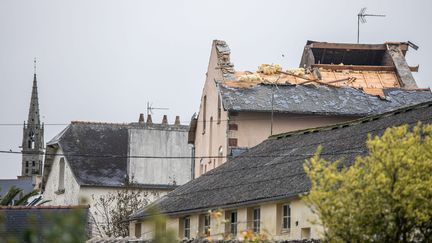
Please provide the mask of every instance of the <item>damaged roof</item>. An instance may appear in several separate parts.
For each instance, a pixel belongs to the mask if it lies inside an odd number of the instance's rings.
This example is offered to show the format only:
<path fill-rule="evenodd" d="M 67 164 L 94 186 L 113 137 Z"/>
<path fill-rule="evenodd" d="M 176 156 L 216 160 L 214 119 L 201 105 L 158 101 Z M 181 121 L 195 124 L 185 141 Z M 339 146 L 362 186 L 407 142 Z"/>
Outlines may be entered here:
<path fill-rule="evenodd" d="M 284 85 L 258 84 L 249 88 L 228 86 L 221 83 L 219 90 L 222 100 L 224 109 L 231 111 L 243 111 L 270 112 L 272 108 L 272 94 L 274 91 L 274 98 L 273 111 L 283 113 L 310 114 L 359 116 L 378 114 L 402 107 L 432 100 L 432 93 L 428 90 L 409 90 L 393 88 L 388 88 L 383 90 L 385 100 L 378 96 L 367 94 L 358 89 L 350 87 L 334 87 L 322 85 Z"/>
<path fill-rule="evenodd" d="M 314 155 L 318 145 L 323 145 L 322 157 L 330 161 L 341 159 L 348 163 L 353 162 L 356 156 L 368 154 L 366 143 L 368 135 L 381 135 L 387 128 L 404 124 L 414 125 L 420 121 L 425 124 L 432 124 L 432 102 L 427 102 L 418 105 L 407 107 L 380 115 L 372 116 L 341 124 L 278 135 L 272 137 L 239 156 L 210 171 L 169 193 L 156 203 L 162 213 L 173 215 L 186 215 L 193 212 L 204 212 L 210 209 L 221 208 L 234 208 L 244 205 L 251 205 L 262 202 L 294 198 L 310 190 L 310 182 L 303 168 L 304 161 Z M 132 217 L 134 218 L 142 218 L 147 216 L 145 208 Z"/>

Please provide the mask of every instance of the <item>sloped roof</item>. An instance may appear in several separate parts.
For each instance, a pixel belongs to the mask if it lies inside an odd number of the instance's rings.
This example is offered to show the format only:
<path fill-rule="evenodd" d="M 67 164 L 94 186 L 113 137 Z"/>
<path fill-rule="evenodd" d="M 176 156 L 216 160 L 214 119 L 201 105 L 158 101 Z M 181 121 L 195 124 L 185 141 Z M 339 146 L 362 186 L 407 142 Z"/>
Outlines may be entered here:
<path fill-rule="evenodd" d="M 274 103 L 273 108 L 275 112 L 286 113 L 335 115 L 359 116 L 379 114 L 385 112 L 401 107 L 432 100 L 432 93 L 428 90 L 410 90 L 395 88 L 384 89 L 385 100 L 378 96 L 367 94 L 358 89 L 350 87 L 333 87 L 322 85 L 282 85 L 260 84 L 250 87 L 235 87 L 224 85 L 222 82 L 218 89 L 222 98 L 224 109 L 231 111 L 245 111 L 270 112 L 272 108 L 272 92 L 274 92 Z"/>
<path fill-rule="evenodd" d="M 55 153 L 55 146 L 60 146 L 78 184 L 82 186 L 115 187 L 123 186 L 127 175 L 127 163 L 129 143 L 128 133 L 128 129 L 143 129 L 154 130 L 177 131 L 188 131 L 188 126 L 184 125 L 146 124 L 140 124 L 136 123 L 124 124 L 74 121 L 67 127 L 47 143 L 47 160 L 52 158 Z M 174 185 L 156 184 L 135 184 L 132 186 L 137 188 L 158 189 L 173 189 L 178 187 Z M 44 182 L 46 182 L 50 170 L 49 163 L 45 163 L 45 171 Z"/>
<path fill-rule="evenodd" d="M 381 135 L 386 128 L 406 124 L 415 125 L 419 120 L 423 123 L 432 123 L 432 102 L 427 102 L 380 115 L 367 117 L 354 121 L 336 125 L 277 135 L 270 138 L 243 154 L 206 173 L 200 177 L 176 189 L 157 202 L 162 213 L 174 215 L 180 215 L 192 212 L 198 212 L 216 208 L 227 208 L 267 201 L 297 197 L 301 193 L 307 192 L 310 188 L 310 182 L 305 173 L 303 167 L 304 161 L 314 155 L 318 145 L 323 146 L 322 157 L 332 161 L 343 158 L 347 163 L 352 162 L 356 156 L 367 154 L 366 141 L 368 134 Z M 145 209 L 136 214 L 134 218 L 146 217 Z"/>
<path fill-rule="evenodd" d="M 127 171 L 128 135 L 127 129 L 129 125 L 123 124 L 101 123 L 73 122 L 62 132 L 60 137 L 56 136 L 54 141 L 47 144 L 58 143 L 62 149 L 76 179 L 80 185 L 120 186 L 124 183 Z"/>

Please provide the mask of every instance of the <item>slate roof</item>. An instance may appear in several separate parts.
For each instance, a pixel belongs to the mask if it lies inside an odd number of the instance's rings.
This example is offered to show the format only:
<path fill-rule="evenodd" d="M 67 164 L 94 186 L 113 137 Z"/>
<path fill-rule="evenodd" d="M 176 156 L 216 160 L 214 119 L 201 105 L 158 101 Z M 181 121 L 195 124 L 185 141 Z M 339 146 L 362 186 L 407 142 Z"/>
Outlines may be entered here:
<path fill-rule="evenodd" d="M 84 206 L 35 206 L 31 207 L 17 206 L 0 206 L 0 212 L 2 219 L 0 226 L 0 242 L 10 242 L 7 240 L 15 240 L 18 242 L 26 242 L 24 238 L 29 229 L 36 235 L 38 242 L 45 242 L 43 235 L 39 232 L 47 231 L 56 224 L 55 219 L 72 213 L 72 210 L 78 208 L 81 210 L 86 210 L 81 221 L 83 226 L 87 224 L 86 229 L 88 236 L 91 230 L 88 221 L 88 207 Z"/>
<path fill-rule="evenodd" d="M 273 108 L 275 112 L 285 113 L 308 114 L 336 115 L 357 116 L 380 114 L 401 107 L 432 100 L 432 93 L 428 90 L 409 90 L 397 88 L 388 88 L 383 90 L 386 99 L 383 99 L 378 96 L 367 94 L 358 89 L 349 87 L 331 87 L 323 85 L 278 85 L 276 89 L 274 85 L 259 84 L 249 88 L 229 87 L 223 84 L 219 86 L 219 91 L 222 98 L 224 109 L 230 111 L 241 111 L 270 112 L 272 107 L 271 102 L 272 93 L 274 90 L 274 103 Z"/>
<path fill-rule="evenodd" d="M 128 129 L 136 129 L 167 130 L 188 131 L 188 126 L 182 125 L 142 124 L 133 123 L 129 124 L 103 123 L 91 122 L 73 122 L 48 143 L 48 147 L 59 145 L 62 149 L 68 163 L 78 184 L 82 186 L 117 187 L 124 185 L 125 179 L 127 175 L 128 140 Z M 137 188 L 158 189 L 173 189 L 179 186 L 172 185 L 150 184 L 137 184 L 133 186 Z M 51 153 L 56 153 L 50 147 Z"/>
<path fill-rule="evenodd" d="M 128 136 L 128 125 L 124 124 L 98 123 L 72 122 L 65 130 L 48 143 L 48 145 L 59 144 L 63 152 L 79 185 L 88 185 L 119 186 L 123 185 L 126 176 L 127 170 Z"/>
<path fill-rule="evenodd" d="M 310 189 L 310 182 L 305 173 L 303 167 L 304 161 L 312 156 L 320 143 L 323 147 L 322 157 L 332 161 L 342 158 L 348 163 L 352 162 L 357 155 L 364 155 L 368 152 L 365 143 L 368 134 L 377 135 L 382 134 L 386 128 L 403 124 L 416 124 L 419 120 L 423 123 L 432 123 L 432 101 L 416 105 L 379 115 L 371 116 L 346 123 L 294 132 L 273 136 L 239 156 L 208 172 L 171 192 L 157 202 L 162 213 L 174 215 L 182 215 L 193 212 L 201 212 L 216 208 L 232 208 L 238 206 L 273 200 L 294 198 Z M 146 216 L 145 209 L 138 212 L 133 218 L 141 218 Z"/>

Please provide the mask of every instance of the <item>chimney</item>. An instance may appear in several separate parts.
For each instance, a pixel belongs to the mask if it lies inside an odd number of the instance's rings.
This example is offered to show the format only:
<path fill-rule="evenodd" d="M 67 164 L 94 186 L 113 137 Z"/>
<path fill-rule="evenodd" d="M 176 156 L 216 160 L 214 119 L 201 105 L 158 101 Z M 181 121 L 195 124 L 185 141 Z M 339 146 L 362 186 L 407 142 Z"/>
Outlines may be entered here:
<path fill-rule="evenodd" d="M 162 121 L 162 125 L 168 125 L 167 116 L 168 115 L 164 115 Z"/>
<path fill-rule="evenodd" d="M 180 117 L 178 116 L 175 117 L 175 121 L 174 125 L 180 125 Z"/>
<path fill-rule="evenodd" d="M 148 114 L 146 123 L 148 124 L 152 124 L 152 118 L 150 114 Z"/>
<path fill-rule="evenodd" d="M 138 123 L 140 124 L 144 124 L 144 114 L 142 113 L 140 113 L 139 119 Z"/>

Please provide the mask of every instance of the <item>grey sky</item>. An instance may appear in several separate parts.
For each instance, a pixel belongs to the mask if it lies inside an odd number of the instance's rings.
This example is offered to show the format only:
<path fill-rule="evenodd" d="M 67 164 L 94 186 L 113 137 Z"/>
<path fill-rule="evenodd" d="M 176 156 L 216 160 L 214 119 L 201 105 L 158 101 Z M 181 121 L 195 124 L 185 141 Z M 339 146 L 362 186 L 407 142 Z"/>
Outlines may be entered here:
<path fill-rule="evenodd" d="M 237 70 L 255 70 L 258 65 L 264 63 L 279 63 L 285 68 L 298 66 L 305 40 L 337 42 L 356 42 L 357 12 L 364 6 L 372 13 L 386 14 L 387 18 L 369 18 L 367 24 L 361 26 L 361 43 L 381 43 L 387 41 L 412 41 L 421 47 L 418 51 L 410 50 L 407 57 L 410 66 L 420 64 L 420 72 L 415 76 L 420 87 L 429 87 L 432 76 L 432 63 L 429 56 L 432 52 L 432 38 L 429 30 L 432 22 L 432 1 L 375 1 L 250 1 L 178 1 L 123 1 L 93 0 L 75 1 L 43 0 L 34 1 L 0 0 L 0 123 L 22 124 L 27 117 L 31 91 L 34 57 L 38 58 L 38 75 L 40 111 L 44 123 L 68 123 L 73 120 L 120 122 L 136 122 L 140 113 L 145 113 L 147 100 L 157 107 L 168 107 L 169 111 L 155 111 L 153 122 L 160 122 L 162 114 L 167 114 L 171 124 L 175 115 L 180 115 L 183 123 L 188 123 L 191 116 L 197 110 L 205 76 L 212 39 L 225 39 L 232 50 L 232 60 Z M 0 126 L 0 150 L 19 150 L 22 134 L 22 126 Z M 0 178 L 13 178 L 20 173 L 21 156 L 0 154 Z M 45 138 L 46 142 L 66 126 L 46 126 Z"/>

